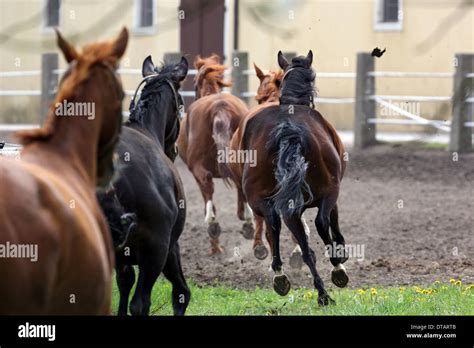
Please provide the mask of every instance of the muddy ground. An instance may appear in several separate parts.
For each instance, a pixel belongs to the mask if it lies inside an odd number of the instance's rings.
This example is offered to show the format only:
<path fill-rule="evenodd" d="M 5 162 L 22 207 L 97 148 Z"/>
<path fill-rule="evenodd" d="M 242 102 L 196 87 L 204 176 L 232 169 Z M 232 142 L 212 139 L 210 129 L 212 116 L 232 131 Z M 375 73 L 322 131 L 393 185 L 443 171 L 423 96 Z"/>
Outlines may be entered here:
<path fill-rule="evenodd" d="M 340 226 L 347 243 L 364 248 L 363 257 L 350 259 L 345 263 L 350 278 L 349 287 L 392 286 L 409 284 L 428 285 L 436 280 L 447 281 L 451 278 L 461 278 L 464 283 L 474 283 L 474 154 L 460 155 L 458 161 L 453 161 L 453 155 L 446 150 L 424 149 L 410 145 L 380 145 L 361 152 L 349 151 L 349 160 L 339 199 Z M 208 256 L 209 243 L 204 217 L 204 205 L 196 182 L 184 164 L 179 159 L 177 164 L 185 186 L 188 210 L 187 223 L 180 241 L 185 275 L 199 284 L 225 284 L 242 288 L 271 287 L 273 274 L 270 270 L 270 256 L 262 261 L 256 259 L 251 248 L 252 241 L 247 240 L 239 233 L 242 223 L 236 218 L 236 193 L 225 187 L 220 179 L 215 179 L 217 216 L 222 228 L 221 242 L 225 249 L 224 255 Z M 305 212 L 311 231 L 310 243 L 317 256 L 317 269 L 328 287 L 334 287 L 330 280 L 331 265 L 324 253 L 324 247 L 315 229 L 314 220 L 317 210 L 313 209 Z M 312 280 L 306 265 L 300 270 L 293 269 L 287 264 L 293 245 L 285 226 L 282 231 L 282 255 L 285 271 L 289 276 L 293 287 L 312 287 Z"/>

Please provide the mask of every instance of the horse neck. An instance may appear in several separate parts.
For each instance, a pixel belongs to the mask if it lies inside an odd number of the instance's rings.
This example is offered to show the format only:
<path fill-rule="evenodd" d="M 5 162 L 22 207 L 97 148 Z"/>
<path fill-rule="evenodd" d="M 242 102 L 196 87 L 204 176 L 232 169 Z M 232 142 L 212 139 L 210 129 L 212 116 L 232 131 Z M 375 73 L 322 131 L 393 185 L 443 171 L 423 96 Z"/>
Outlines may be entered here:
<path fill-rule="evenodd" d="M 173 107 L 173 102 L 172 98 L 173 97 L 169 98 L 169 93 L 162 89 L 157 95 L 158 103 L 154 105 L 151 109 L 147 110 L 147 114 L 143 117 L 142 124 L 143 128 L 145 128 L 160 145 L 164 150 L 165 146 L 165 142 L 167 126 L 168 121 L 175 111 Z"/>
<path fill-rule="evenodd" d="M 73 168 L 74 172 L 95 186 L 96 182 L 97 164 L 97 152 L 99 140 L 101 115 L 98 115 L 98 109 L 94 119 L 90 121 L 87 117 L 79 116 L 55 116 L 54 132 L 48 142 L 44 143 L 43 147 L 49 154 L 58 154 L 59 161 L 69 163 Z M 57 163 L 50 161 L 53 166 Z M 48 165 L 47 160 L 45 165 Z"/>
<path fill-rule="evenodd" d="M 211 95 L 220 93 L 222 90 L 220 86 L 216 83 L 212 83 L 206 82 L 198 89 L 198 93 L 200 97 L 203 97 Z"/>

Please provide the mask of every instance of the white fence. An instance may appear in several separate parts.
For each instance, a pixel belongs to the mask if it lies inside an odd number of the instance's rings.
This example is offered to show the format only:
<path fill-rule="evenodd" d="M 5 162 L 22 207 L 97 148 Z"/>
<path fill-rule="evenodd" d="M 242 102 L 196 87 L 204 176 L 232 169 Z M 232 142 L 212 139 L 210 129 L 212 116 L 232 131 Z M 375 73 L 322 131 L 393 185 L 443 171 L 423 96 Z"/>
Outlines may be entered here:
<path fill-rule="evenodd" d="M 455 72 L 415 72 L 375 71 L 374 57 L 367 53 L 358 53 L 357 58 L 357 71 L 353 73 L 341 72 L 317 72 L 317 79 L 350 79 L 355 80 L 356 92 L 354 97 L 340 98 L 316 98 L 315 103 L 320 104 L 354 104 L 355 115 L 354 128 L 354 144 L 356 148 L 362 148 L 375 144 L 376 124 L 393 125 L 426 125 L 434 127 L 443 132 L 450 132 L 450 149 L 454 151 L 472 151 L 472 128 L 474 124 L 472 119 L 474 98 L 473 93 L 473 77 L 474 54 L 456 54 L 457 67 Z M 0 97 L 20 96 L 41 97 L 40 123 L 45 117 L 56 92 L 60 75 L 64 73 L 64 69 L 58 69 L 58 55 L 51 53 L 42 54 L 42 70 L 0 72 L 0 78 L 9 78 L 37 76 L 41 76 L 41 90 L 0 90 Z M 394 95 L 377 95 L 375 89 L 375 78 L 454 78 L 454 91 L 452 96 L 416 96 Z M 442 102 L 452 102 L 452 117 L 451 121 L 430 120 L 403 109 L 391 103 L 391 101 Z M 239 60 L 239 66 L 229 69 L 226 74 L 232 76 L 233 86 L 231 92 L 246 101 L 257 93 L 249 91 L 249 76 L 255 74 L 254 69 L 249 69 L 247 52 L 234 52 L 232 60 Z M 405 119 L 385 118 L 376 118 L 376 103 L 394 111 Z M 30 124 L 0 124 L 0 131 L 11 131 L 30 128 L 39 126 Z M 141 69 L 131 68 L 122 68 L 117 71 L 123 75 L 141 76 Z M 177 53 L 169 53 L 165 55 L 165 60 L 175 60 L 181 56 Z M 195 91 L 185 90 L 180 92 L 185 97 L 195 97 Z M 136 90 L 125 89 L 126 96 L 133 96 Z M 194 77 L 198 70 L 190 69 L 187 74 Z M 128 116 L 128 111 L 123 111 L 124 116 Z M 295 56 L 291 52 L 288 56 Z"/>

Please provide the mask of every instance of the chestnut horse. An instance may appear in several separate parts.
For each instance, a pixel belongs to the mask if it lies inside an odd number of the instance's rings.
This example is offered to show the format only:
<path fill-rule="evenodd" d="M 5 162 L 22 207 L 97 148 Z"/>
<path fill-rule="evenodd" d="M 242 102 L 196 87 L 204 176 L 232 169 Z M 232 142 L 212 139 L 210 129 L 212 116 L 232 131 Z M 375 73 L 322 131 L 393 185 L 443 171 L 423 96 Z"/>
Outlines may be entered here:
<path fill-rule="evenodd" d="M 37 260 L 17 257 L 0 258 L 0 277 L 4 285 L 0 288 L 0 315 L 100 315 L 110 314 L 112 289 L 111 283 L 114 260 L 110 233 L 96 198 L 96 185 L 106 185 L 114 173 L 113 160 L 114 148 L 121 130 L 123 90 L 115 70 L 127 46 L 128 32 L 124 28 L 118 38 L 111 42 L 86 45 L 80 53 L 57 33 L 58 45 L 70 66 L 61 81 L 55 102 L 50 108 L 46 122 L 42 128 L 16 133 L 24 147 L 20 161 L 0 157 L 0 244 L 25 250 L 37 248 Z M 94 106 L 94 113 L 85 115 L 84 102 Z M 60 109 L 67 100 L 67 113 Z"/>
<path fill-rule="evenodd" d="M 313 277 L 314 285 L 318 292 L 318 303 L 323 306 L 334 302 L 325 290 L 324 284 L 317 271 L 315 254 L 309 246 L 304 224 L 301 217 L 306 208 L 319 207 L 315 222 L 318 233 L 327 247 L 336 242 L 338 250 L 343 251 L 345 243 L 338 224 L 337 200 L 345 166 L 343 159 L 343 145 L 334 128 L 313 107 L 315 74 L 311 67 L 313 58 L 311 50 L 306 57 L 295 57 L 290 64 L 280 51 L 278 55 L 278 63 L 285 73 L 282 81 L 280 93 L 280 104 L 263 108 L 247 122 L 241 142 L 241 149 L 258 152 L 257 166 L 244 165 L 242 175 L 242 185 L 243 191 L 254 213 L 259 216 L 263 217 L 272 230 L 273 244 L 272 251 L 273 255 L 272 268 L 275 273 L 273 280 L 274 290 L 281 295 L 286 295 L 291 287 L 289 279 L 283 271 L 279 244 L 281 225 L 280 215 L 300 246 L 303 260 L 309 268 Z M 337 287 L 347 286 L 348 277 L 342 264 L 348 259 L 344 251 L 342 256 L 336 254 L 330 255 L 330 261 L 333 265 L 332 280 Z M 332 236 L 328 233 L 331 226 Z"/>
<path fill-rule="evenodd" d="M 233 135 L 230 146 L 230 149 L 235 152 L 239 151 L 241 139 L 247 121 L 263 108 L 273 105 L 279 105 L 279 92 L 281 81 L 283 74 L 283 70 L 270 71 L 266 75 L 254 62 L 254 67 L 256 75 L 260 82 L 255 99 L 258 103 L 257 107 L 252 108 L 241 121 L 237 130 Z M 257 259 L 262 260 L 268 256 L 268 251 L 262 240 L 263 225 L 264 219 L 256 214 L 255 219 L 255 233 L 253 247 L 254 254 Z M 233 180 L 238 190 L 242 192 L 242 173 L 244 162 L 238 163 L 229 163 L 228 166 L 232 173 Z M 272 242 L 270 228 L 266 226 L 265 234 L 271 250 Z"/>
<path fill-rule="evenodd" d="M 246 115 L 248 110 L 244 102 L 235 96 L 221 92 L 223 87 L 231 85 L 222 79 L 226 67 L 219 63 L 219 58 L 216 54 L 204 59 L 197 57 L 194 64 L 198 72 L 195 79 L 196 100 L 190 105 L 187 115 L 183 120 L 178 140 L 178 150 L 179 154 L 192 173 L 201 191 L 205 205 L 205 221 L 208 225 L 208 229 L 211 245 L 210 254 L 218 254 L 224 252 L 219 242 L 219 236 L 222 230 L 216 217 L 216 211 L 212 200 L 214 191 L 213 178 L 222 178 L 227 185 L 232 186 L 232 177 L 227 164 L 227 155 L 231 138 L 242 118 Z M 244 206 L 242 192 L 238 189 L 238 218 L 245 221 L 243 228 L 244 237 L 249 238 L 253 237 L 252 213 L 248 205 Z"/>

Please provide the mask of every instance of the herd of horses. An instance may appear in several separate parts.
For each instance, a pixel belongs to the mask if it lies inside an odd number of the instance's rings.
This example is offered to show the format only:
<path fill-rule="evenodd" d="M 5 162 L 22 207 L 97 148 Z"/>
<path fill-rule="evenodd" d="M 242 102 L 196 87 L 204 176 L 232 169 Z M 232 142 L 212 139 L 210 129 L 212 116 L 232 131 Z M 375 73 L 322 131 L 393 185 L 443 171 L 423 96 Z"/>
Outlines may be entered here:
<path fill-rule="evenodd" d="M 129 32 L 124 28 L 116 39 L 108 42 L 88 44 L 78 51 L 57 32 L 57 42 L 69 66 L 63 77 L 45 123 L 41 128 L 16 133 L 23 148 L 20 161 L 0 156 L 0 243 L 37 244 L 39 249 L 37 262 L 16 258 L 0 258 L 0 278 L 5 286 L 0 287 L 0 314 L 111 314 L 113 267 L 120 295 L 118 315 L 149 315 L 152 289 L 161 272 L 172 284 L 172 304 L 175 315 L 184 315 L 191 296 L 182 270 L 179 241 L 185 225 L 186 205 L 183 186 L 174 162 L 178 154 L 192 173 L 203 195 L 205 221 L 210 239 L 210 254 L 223 252 L 219 239 L 221 229 L 213 199 L 213 178 L 221 178 L 237 191 L 237 217 L 243 221 L 242 234 L 253 241 L 254 255 L 263 260 L 269 253 L 262 238 L 263 228 L 272 255 L 273 287 L 278 294 L 285 295 L 290 291 L 290 282 L 283 270 L 280 254 L 281 218 L 292 233 L 295 251 L 311 271 L 320 306 L 333 303 L 316 269 L 316 257 L 309 245 L 309 229 L 302 215 L 307 208 L 319 207 L 315 223 L 319 235 L 326 245 L 336 244 L 343 252 L 345 243 L 338 224 L 337 198 L 345 167 L 343 146 L 335 130 L 314 107 L 315 90 L 312 52 L 288 61 L 279 51 L 278 58 L 279 70 L 265 74 L 255 65 L 255 70 L 260 82 L 257 98 L 258 105 L 251 109 L 238 97 L 222 91 L 232 83 L 223 80 L 225 68 L 216 54 L 206 58 L 197 57 L 194 64 L 198 72 L 195 78 L 196 98 L 183 117 L 183 103 L 179 89 L 188 72 L 188 62 L 184 56 L 179 62 L 156 67 L 150 56 L 144 60 L 142 70 L 143 79 L 130 106 L 130 118 L 122 125 L 122 104 L 124 93 L 116 70 L 127 46 Z M 63 101 L 95 103 L 95 118 L 55 116 L 55 103 Z M 345 252 L 330 257 L 333 283 L 340 288 L 347 285 L 348 277 L 343 264 L 347 259 Z M 257 162 L 218 160 L 218 153 L 225 150 L 253 152 L 257 155 Z M 136 289 L 129 303 L 130 292 L 136 282 Z M 138 265 L 138 281 L 134 275 Z"/>

